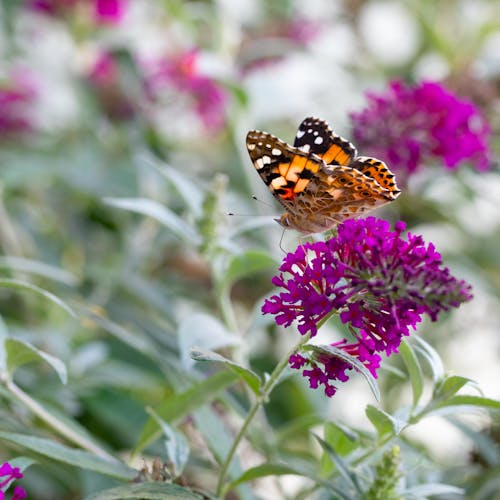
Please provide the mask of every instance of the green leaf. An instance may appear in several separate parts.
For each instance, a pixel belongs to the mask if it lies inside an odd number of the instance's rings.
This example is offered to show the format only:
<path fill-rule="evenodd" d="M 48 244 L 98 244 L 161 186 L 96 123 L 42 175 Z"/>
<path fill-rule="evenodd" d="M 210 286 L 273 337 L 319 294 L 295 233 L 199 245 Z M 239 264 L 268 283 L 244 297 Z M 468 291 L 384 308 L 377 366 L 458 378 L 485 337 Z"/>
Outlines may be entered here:
<path fill-rule="evenodd" d="M 420 499 L 425 498 L 430 496 L 441 495 L 458 495 L 462 498 L 465 492 L 464 489 L 449 485 L 445 484 L 437 483 L 427 483 L 429 484 L 418 485 L 405 490 L 402 493 L 403 498 L 408 499 L 413 499 L 411 498 Z"/>
<path fill-rule="evenodd" d="M 300 435 L 312 427 L 322 425 L 325 421 L 324 417 L 318 414 L 308 414 L 294 419 L 281 425 L 275 433 L 275 439 L 277 443 L 286 445 L 298 435 Z"/>
<path fill-rule="evenodd" d="M 358 495 L 362 496 L 362 489 L 360 485 L 357 477 L 355 473 L 351 470 L 349 466 L 336 452 L 329 444 L 318 436 L 313 434 L 321 446 L 332 461 L 340 475 L 343 477 L 346 482 L 352 486 Z"/>
<path fill-rule="evenodd" d="M 367 405 L 365 413 L 376 429 L 380 437 L 387 435 L 397 435 L 407 426 L 407 422 L 402 421 L 396 418 L 384 411 L 372 405 Z"/>
<path fill-rule="evenodd" d="M 462 407 L 470 409 L 477 409 L 500 410 L 500 401 L 484 397 L 469 395 L 457 395 L 443 401 L 433 401 L 423 413 L 428 414 L 443 414 L 448 412 L 442 410 L 450 409 L 454 407 Z"/>
<path fill-rule="evenodd" d="M 215 460 L 218 464 L 222 464 L 227 456 L 233 443 L 234 436 L 226 426 L 223 420 L 221 421 L 220 415 L 210 406 L 206 406 L 193 411 L 192 416 L 194 421 L 195 427 L 202 436 L 206 443 Z M 242 474 L 243 470 L 238 456 L 234 455 L 230 463 L 227 475 L 231 478 L 237 477 Z M 244 492 L 245 488 L 240 488 L 240 492 Z"/>
<path fill-rule="evenodd" d="M 262 465 L 256 466 L 246 470 L 242 475 L 229 484 L 229 489 L 233 489 L 236 485 L 264 477 L 269 476 L 292 475 L 299 475 L 303 476 L 304 472 L 297 471 L 297 469 L 287 465 L 278 463 L 267 463 Z"/>
<path fill-rule="evenodd" d="M 404 339 L 399 346 L 399 352 L 401 355 L 408 371 L 413 393 L 413 406 L 416 407 L 423 393 L 424 381 L 422 369 L 415 353 L 411 346 Z"/>
<path fill-rule="evenodd" d="M 119 461 L 110 461 L 85 451 L 74 449 L 47 439 L 29 435 L 6 432 L 0 432 L 0 440 L 11 442 L 33 451 L 39 454 L 73 466 L 97 472 L 101 474 L 124 480 L 130 480 L 137 476 L 138 472 Z"/>
<path fill-rule="evenodd" d="M 159 356 L 158 350 L 154 343 L 147 337 L 136 331 L 129 331 L 122 326 L 97 313 L 90 308 L 80 305 L 77 309 L 80 314 L 123 343 L 147 356 L 157 360 Z"/>
<path fill-rule="evenodd" d="M 148 413 L 154 418 L 165 437 L 165 445 L 168 459 L 172 466 L 172 475 L 176 478 L 181 475 L 187 462 L 189 455 L 189 445 L 184 435 L 176 430 L 157 415 L 152 409 L 148 408 Z"/>
<path fill-rule="evenodd" d="M 0 256 L 0 268 L 6 268 L 45 277 L 58 282 L 71 286 L 77 285 L 79 280 L 76 276 L 69 272 L 59 268 L 39 261 L 13 256 Z"/>
<path fill-rule="evenodd" d="M 241 343 L 241 339 L 229 331 L 222 322 L 213 316 L 205 313 L 195 312 L 190 314 L 180 323 L 177 336 L 178 340 L 181 360 L 184 367 L 190 369 L 194 364 L 191 353 L 192 349 L 210 350 L 235 345 Z"/>
<path fill-rule="evenodd" d="M 415 349 L 420 355 L 422 355 L 427 362 L 431 370 L 432 376 L 434 383 L 436 383 L 444 378 L 445 374 L 443 365 L 440 357 L 436 350 L 429 344 L 421 338 L 414 335 Z"/>
<path fill-rule="evenodd" d="M 17 290 L 33 292 L 44 297 L 57 305 L 63 309 L 69 314 L 74 317 L 76 316 L 72 309 L 63 301 L 53 294 L 35 285 L 17 280 L 13 279 L 2 278 L 0 281 L 0 287 L 8 288 Z"/>
<path fill-rule="evenodd" d="M 228 266 L 224 271 L 220 285 L 222 289 L 230 288 L 234 282 L 247 276 L 253 276 L 257 273 L 277 266 L 276 260 L 270 256 L 268 252 L 253 250 L 249 250 L 244 253 L 232 256 Z"/>
<path fill-rule="evenodd" d="M 135 500 L 139 498 L 142 500 L 183 500 L 192 499 L 203 500 L 204 496 L 196 493 L 190 490 L 174 484 L 158 482 L 146 482 L 142 483 L 116 487 L 96 493 L 86 497 L 85 500 Z"/>
<path fill-rule="evenodd" d="M 201 216 L 203 200 L 203 195 L 199 188 L 195 185 L 193 181 L 184 175 L 179 170 L 168 165 L 151 155 L 141 157 L 144 162 L 153 167 L 165 177 L 176 190 L 186 205 L 188 206 L 190 210 L 197 218 Z"/>
<path fill-rule="evenodd" d="M 215 399 L 218 394 L 232 384 L 238 378 L 235 373 L 227 371 L 221 371 L 202 381 L 185 391 L 168 397 L 160 407 L 155 409 L 158 416 L 167 422 L 172 423 L 177 422 L 186 416 L 195 409 Z M 158 425 L 151 417 L 144 427 L 135 450 L 136 454 L 158 437 Z"/>
<path fill-rule="evenodd" d="M 434 392 L 434 399 L 447 399 L 454 395 L 464 386 L 469 383 L 474 383 L 474 381 L 466 377 L 458 376 L 452 375 L 454 376 L 446 376 L 441 382 L 436 385 Z"/>
<path fill-rule="evenodd" d="M 159 222 L 168 229 L 180 239 L 191 243 L 197 245 L 201 243 L 201 239 L 194 229 L 184 220 L 172 211 L 156 201 L 144 198 L 103 198 L 104 203 L 112 206 L 151 217 Z"/>
<path fill-rule="evenodd" d="M 346 426 L 332 422 L 326 422 L 324 428 L 324 434 L 325 440 L 340 456 L 346 456 L 359 446 L 360 442 L 358 436 L 350 429 Z"/>
<path fill-rule="evenodd" d="M 377 401 L 380 401 L 380 392 L 376 380 L 365 366 L 356 358 L 348 354 L 343 350 L 327 345 L 321 345 L 309 344 L 302 347 L 303 350 L 309 350 L 336 357 L 350 365 L 357 371 L 361 373 L 367 381 L 372 392 Z"/>
<path fill-rule="evenodd" d="M 17 458 L 7 460 L 12 467 L 17 467 L 23 472 L 29 467 L 34 464 L 38 462 L 37 461 L 29 457 L 15 457 Z"/>
<path fill-rule="evenodd" d="M 331 483 L 315 476 L 314 472 L 303 468 L 294 467 L 289 465 L 278 463 L 266 463 L 246 470 L 242 475 L 228 485 L 227 491 L 242 483 L 269 476 L 292 475 L 296 475 L 309 478 L 316 483 L 335 492 L 338 497 L 346 500 L 350 500 L 352 498 L 333 486 Z"/>
<path fill-rule="evenodd" d="M 9 333 L 6 325 L 1 316 L 0 317 L 0 374 L 4 374 L 7 370 L 7 357 L 6 346 L 5 342 L 9 337 Z"/>
<path fill-rule="evenodd" d="M 195 348 L 191 352 L 192 358 L 198 361 L 208 361 L 222 363 L 244 380 L 255 394 L 258 395 L 261 385 L 261 381 L 258 375 L 250 369 L 242 366 L 212 351 L 205 351 Z"/>
<path fill-rule="evenodd" d="M 5 344 L 7 356 L 7 369 L 10 375 L 12 375 L 16 368 L 25 364 L 38 361 L 44 361 L 50 365 L 55 371 L 63 384 L 67 384 L 67 372 L 65 364 L 59 359 L 38 349 L 29 343 L 18 339 L 10 338 L 5 340 Z"/>

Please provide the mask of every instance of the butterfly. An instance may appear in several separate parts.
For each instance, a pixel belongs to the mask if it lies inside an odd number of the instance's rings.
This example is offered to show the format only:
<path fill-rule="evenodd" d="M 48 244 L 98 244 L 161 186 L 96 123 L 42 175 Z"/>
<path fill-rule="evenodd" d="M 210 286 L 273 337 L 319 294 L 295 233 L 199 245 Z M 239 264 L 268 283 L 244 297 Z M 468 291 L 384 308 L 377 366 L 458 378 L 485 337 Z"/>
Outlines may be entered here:
<path fill-rule="evenodd" d="M 268 133 L 255 130 L 248 131 L 246 141 L 247 149 L 255 168 L 271 192 L 287 211 L 277 220 L 283 227 L 294 229 L 305 234 L 324 232 L 342 222 L 395 200 L 400 193 L 394 175 L 383 161 L 368 157 L 357 156 L 356 148 L 347 140 L 335 134 L 326 122 L 318 118 L 308 117 L 303 120 L 298 129 L 293 147 Z"/>

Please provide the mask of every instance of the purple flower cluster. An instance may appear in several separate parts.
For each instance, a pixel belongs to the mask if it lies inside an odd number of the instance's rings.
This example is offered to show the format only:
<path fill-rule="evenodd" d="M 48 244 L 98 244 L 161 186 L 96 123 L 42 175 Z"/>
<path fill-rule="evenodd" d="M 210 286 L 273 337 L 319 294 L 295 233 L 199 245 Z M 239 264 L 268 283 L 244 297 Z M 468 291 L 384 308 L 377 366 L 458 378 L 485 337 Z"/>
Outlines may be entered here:
<path fill-rule="evenodd" d="M 33 84 L 24 72 L 16 71 L 7 79 L 0 82 L 0 138 L 6 138 L 17 137 L 33 130 L 34 126 L 31 117 L 30 109 L 36 98 L 36 92 Z"/>
<path fill-rule="evenodd" d="M 280 268 L 280 275 L 273 277 L 273 284 L 285 290 L 266 300 L 262 308 L 263 313 L 275 315 L 276 324 L 288 327 L 296 320 L 300 334 L 316 335 L 319 323 L 338 312 L 341 322 L 348 326 L 354 337 L 354 343 L 345 339 L 332 345 L 357 358 L 375 375 L 381 359 L 377 353 L 390 354 L 397 351 L 403 336 L 409 335 L 410 327 L 414 329 L 425 313 L 434 321 L 441 311 L 454 307 L 472 298 L 470 285 L 453 277 L 432 244 L 426 244 L 421 236 L 408 233 L 405 239 L 402 235 L 406 225 L 399 221 L 392 232 L 388 222 L 374 217 L 346 221 L 338 227 L 338 235 L 328 241 L 303 244 L 286 256 Z M 328 396 L 334 395 L 336 388 L 329 382 L 346 380 L 345 371 L 352 368 L 348 363 L 332 356 L 322 355 L 309 355 L 305 353 L 293 355 L 289 362 L 293 368 L 311 368 L 302 371 L 313 388 L 323 385 Z"/>
<path fill-rule="evenodd" d="M 367 93 L 368 106 L 360 112 L 351 114 L 354 141 L 363 153 L 372 155 L 385 161 L 400 174 L 412 174 L 421 164 L 432 161 L 441 161 L 448 169 L 453 169 L 466 160 L 480 170 L 487 170 L 491 163 L 489 146 L 490 128 L 478 109 L 471 102 L 459 98 L 438 83 L 432 82 L 424 82 L 414 87 L 409 87 L 399 81 L 393 81 L 384 94 Z"/>
<path fill-rule="evenodd" d="M 148 79 L 148 85 L 151 94 L 154 98 L 161 93 L 163 89 L 170 87 L 189 96 L 192 101 L 196 113 L 207 129 L 218 130 L 225 124 L 225 108 L 227 97 L 222 87 L 212 78 L 201 73 L 198 68 L 199 54 L 198 50 L 188 50 L 160 60 L 155 64 L 151 75 Z"/>
<path fill-rule="evenodd" d="M 8 488 L 12 482 L 23 477 L 22 473 L 18 467 L 13 467 L 7 462 L 6 462 L 0 466 L 0 478 L 5 478 L 0 481 L 0 500 L 3 500 L 5 497 L 5 492 Z M 12 500 L 21 500 L 27 497 L 26 491 L 20 486 L 15 486 L 11 499 Z"/>

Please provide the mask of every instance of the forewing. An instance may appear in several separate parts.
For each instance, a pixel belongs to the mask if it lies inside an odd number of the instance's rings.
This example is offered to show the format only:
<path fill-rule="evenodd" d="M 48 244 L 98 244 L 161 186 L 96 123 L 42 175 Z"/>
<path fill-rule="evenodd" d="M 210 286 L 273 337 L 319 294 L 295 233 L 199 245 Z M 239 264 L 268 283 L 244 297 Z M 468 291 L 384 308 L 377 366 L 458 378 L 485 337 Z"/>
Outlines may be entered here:
<path fill-rule="evenodd" d="M 318 173 L 325 165 L 319 158 L 312 154 L 304 152 L 291 146 L 272 135 L 267 133 L 253 130 L 248 133 L 246 143 L 251 160 L 262 179 L 272 193 L 286 209 L 293 212 L 297 197 L 304 199 Z"/>
<path fill-rule="evenodd" d="M 320 157 L 326 164 L 339 165 L 349 165 L 356 155 L 356 149 L 349 141 L 335 134 L 326 122 L 320 119 L 312 117 L 309 117 L 304 119 L 300 125 L 295 138 L 294 147 L 298 148 L 306 152 L 310 152 Z"/>

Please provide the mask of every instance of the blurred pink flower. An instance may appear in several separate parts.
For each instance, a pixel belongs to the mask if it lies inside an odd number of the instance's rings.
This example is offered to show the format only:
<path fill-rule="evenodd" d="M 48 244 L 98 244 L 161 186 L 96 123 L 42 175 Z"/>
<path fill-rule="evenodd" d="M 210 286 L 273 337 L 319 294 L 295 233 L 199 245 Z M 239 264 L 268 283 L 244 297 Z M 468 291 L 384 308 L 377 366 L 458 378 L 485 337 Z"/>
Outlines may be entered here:
<path fill-rule="evenodd" d="M 242 44 L 242 49 L 238 60 L 243 76 L 254 71 L 267 68 L 281 62 L 291 53 L 304 48 L 318 37 L 324 29 L 324 25 L 320 21 L 301 17 L 297 18 L 274 20 L 255 30 L 250 30 Z"/>
<path fill-rule="evenodd" d="M 88 75 L 88 81 L 96 96 L 104 112 L 110 119 L 119 121 L 133 118 L 137 109 L 137 104 L 130 94 L 132 89 L 126 87 L 123 83 L 123 72 L 116 54 L 106 51 L 99 55 L 90 71 Z"/>
<path fill-rule="evenodd" d="M 152 70 L 147 82 L 148 89 L 153 99 L 157 99 L 161 94 L 163 90 L 173 89 L 190 97 L 193 103 L 194 110 L 207 129 L 217 130 L 224 126 L 225 120 L 225 109 L 227 96 L 221 85 L 212 78 L 201 73 L 198 67 L 199 54 L 198 50 L 193 49 L 162 59 L 153 64 Z"/>
<path fill-rule="evenodd" d="M 0 139 L 10 138 L 24 134 L 34 129 L 34 124 L 31 115 L 30 109 L 36 98 L 36 91 L 33 83 L 27 74 L 18 70 L 12 73 L 9 78 L 0 82 Z"/>
<path fill-rule="evenodd" d="M 94 17 L 97 23 L 103 23 L 118 24 L 122 19 L 124 15 L 127 5 L 125 0 L 94 0 Z"/>
<path fill-rule="evenodd" d="M 128 0 L 30 0 L 29 5 L 30 8 L 41 13 L 56 17 L 62 17 L 73 13 L 77 7 L 85 4 L 91 7 L 94 20 L 97 24 L 117 24 L 122 20 L 127 6 Z"/>
<path fill-rule="evenodd" d="M 47 15 L 54 16 L 63 16 L 70 12 L 74 7 L 79 0 L 32 0 L 27 4 L 31 9 Z"/>
<path fill-rule="evenodd" d="M 304 46 L 315 40 L 322 31 L 324 27 L 320 22 L 312 19 L 296 18 L 284 24 L 283 29 L 283 35 L 300 46 Z"/>
<path fill-rule="evenodd" d="M 455 169 L 462 163 L 467 162 L 475 166 L 477 170 L 487 170 L 491 162 L 489 145 L 490 127 L 477 107 L 469 101 L 459 98 L 441 84 L 433 82 L 424 82 L 412 87 L 398 81 L 393 81 L 384 93 L 367 93 L 367 106 L 360 112 L 351 114 L 354 141 L 363 153 L 375 156 L 386 162 L 399 173 L 398 179 L 415 171 L 420 165 L 438 161 L 443 163 L 446 168 Z"/>

